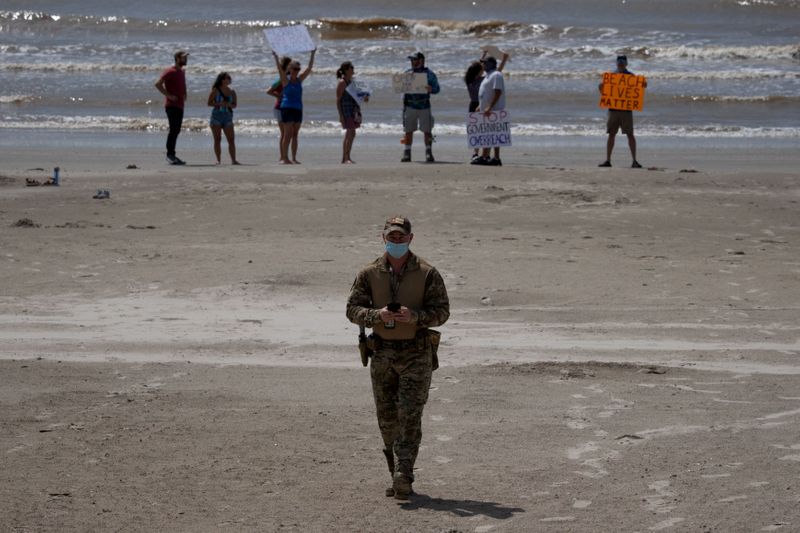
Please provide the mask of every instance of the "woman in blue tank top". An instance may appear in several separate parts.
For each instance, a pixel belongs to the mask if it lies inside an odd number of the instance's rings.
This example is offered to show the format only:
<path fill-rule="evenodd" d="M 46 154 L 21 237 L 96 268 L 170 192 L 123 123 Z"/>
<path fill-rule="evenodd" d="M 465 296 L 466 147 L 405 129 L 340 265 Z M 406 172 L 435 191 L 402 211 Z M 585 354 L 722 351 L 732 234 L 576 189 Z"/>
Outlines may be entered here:
<path fill-rule="evenodd" d="M 278 55 L 274 50 L 273 53 L 283 89 L 281 98 L 280 109 L 285 131 L 285 135 L 281 142 L 281 164 L 301 164 L 297 159 L 298 134 L 302 121 L 302 83 L 311 73 L 313 66 L 316 49 L 311 51 L 308 67 L 301 73 L 300 63 L 294 59 L 289 65 L 288 69 L 282 69 Z M 288 154 L 290 144 L 292 149 L 292 157 L 290 161 Z"/>
<path fill-rule="evenodd" d="M 217 164 L 221 163 L 221 136 L 224 131 L 228 145 L 229 153 L 232 164 L 237 165 L 235 142 L 233 119 L 233 111 L 237 105 L 237 98 L 236 93 L 230 86 L 232 80 L 230 75 L 226 72 L 222 72 L 217 76 L 208 98 L 207 105 L 213 108 L 209 123 L 214 141 L 214 148 Z"/>

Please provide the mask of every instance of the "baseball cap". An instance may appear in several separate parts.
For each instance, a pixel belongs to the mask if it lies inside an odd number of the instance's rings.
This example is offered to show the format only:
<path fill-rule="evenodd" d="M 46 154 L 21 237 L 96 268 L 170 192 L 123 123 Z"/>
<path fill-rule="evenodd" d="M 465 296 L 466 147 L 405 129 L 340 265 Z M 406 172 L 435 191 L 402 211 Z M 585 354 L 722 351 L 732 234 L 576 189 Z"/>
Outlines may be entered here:
<path fill-rule="evenodd" d="M 385 236 L 394 231 L 398 231 L 406 235 L 411 234 L 411 223 L 408 218 L 401 216 L 393 216 L 386 220 L 383 232 L 384 237 Z"/>
<path fill-rule="evenodd" d="M 177 50 L 174 55 L 174 58 L 189 56 L 189 54 L 187 51 L 183 50 Z"/>
<path fill-rule="evenodd" d="M 626 63 L 628 62 L 627 57 L 626 55 L 618 55 L 616 59 L 616 62 L 619 63 Z"/>
<path fill-rule="evenodd" d="M 425 55 L 420 52 L 416 52 L 413 54 L 408 56 L 409 61 L 410 60 L 423 60 L 425 59 Z"/>
<path fill-rule="evenodd" d="M 490 57 L 486 57 L 483 61 L 484 64 L 491 65 L 496 68 L 497 62 L 496 58 L 489 56 Z"/>

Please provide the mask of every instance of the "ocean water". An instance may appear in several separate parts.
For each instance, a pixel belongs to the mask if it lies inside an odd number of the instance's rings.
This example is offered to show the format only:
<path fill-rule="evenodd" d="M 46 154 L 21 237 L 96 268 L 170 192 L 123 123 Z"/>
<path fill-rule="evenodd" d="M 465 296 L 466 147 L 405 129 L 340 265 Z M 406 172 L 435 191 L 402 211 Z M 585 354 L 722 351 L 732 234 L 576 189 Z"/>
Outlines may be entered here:
<path fill-rule="evenodd" d="M 513 117 L 513 135 L 518 139 L 540 136 L 569 139 L 604 135 L 605 112 L 598 107 L 597 83 L 603 71 L 613 70 L 616 54 L 628 54 L 630 70 L 649 79 L 644 111 L 636 114 L 637 136 L 673 139 L 733 139 L 800 146 L 800 0 L 612 0 L 534 1 L 411 0 L 403 3 L 348 0 L 333 2 L 196 1 L 186 5 L 154 1 L 5 0 L 0 8 L 0 145 L 10 147 L 70 138 L 70 133 L 97 134 L 97 143 L 136 142 L 137 137 L 162 138 L 166 127 L 162 97 L 152 85 L 180 47 L 191 52 L 187 73 L 189 95 L 184 128 L 204 133 L 209 113 L 205 100 L 217 72 L 230 72 L 240 100 L 236 116 L 237 135 L 257 139 L 274 136 L 273 101 L 264 91 L 277 75 L 261 30 L 278 25 L 305 22 L 319 47 L 314 72 L 304 85 L 305 120 L 303 135 L 340 136 L 335 105 L 335 71 L 343 60 L 353 61 L 359 81 L 373 90 L 373 98 L 364 108 L 365 123 L 361 134 L 401 135 L 401 96 L 393 93 L 390 75 L 408 68 L 407 54 L 419 49 L 427 55 L 427 65 L 437 73 L 443 91 L 432 98 L 438 139 L 464 137 L 464 120 L 468 99 L 462 78 L 468 64 L 479 56 L 482 44 L 494 44 L 512 54 L 507 69 L 507 106 Z"/>

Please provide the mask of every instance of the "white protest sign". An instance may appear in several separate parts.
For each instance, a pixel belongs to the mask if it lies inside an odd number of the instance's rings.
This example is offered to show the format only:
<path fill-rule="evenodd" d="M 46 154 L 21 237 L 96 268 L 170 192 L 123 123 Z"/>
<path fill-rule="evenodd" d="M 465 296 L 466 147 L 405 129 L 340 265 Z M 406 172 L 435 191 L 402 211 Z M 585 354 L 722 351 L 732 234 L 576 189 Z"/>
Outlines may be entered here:
<path fill-rule="evenodd" d="M 344 89 L 361 105 L 371 96 L 371 92 L 366 88 L 361 86 L 354 80 Z"/>
<path fill-rule="evenodd" d="M 482 47 L 482 51 L 486 52 L 487 57 L 493 57 L 499 61 L 503 58 L 505 52 L 501 51 L 497 46 L 491 45 L 486 46 Z"/>
<path fill-rule="evenodd" d="M 279 55 L 287 55 L 298 52 L 307 52 L 315 49 L 316 45 L 311 38 L 305 25 L 295 25 L 265 29 L 264 34 L 271 48 Z"/>
<path fill-rule="evenodd" d="M 403 72 L 405 73 L 398 73 L 393 75 L 393 86 L 395 93 L 424 94 L 428 94 L 427 85 L 428 87 L 427 74 L 425 73 Z"/>
<path fill-rule="evenodd" d="M 466 126 L 468 138 L 468 144 L 470 148 L 486 148 L 512 145 L 511 139 L 510 120 L 507 110 L 502 110 L 498 111 L 492 111 L 488 116 L 482 112 L 467 113 Z"/>

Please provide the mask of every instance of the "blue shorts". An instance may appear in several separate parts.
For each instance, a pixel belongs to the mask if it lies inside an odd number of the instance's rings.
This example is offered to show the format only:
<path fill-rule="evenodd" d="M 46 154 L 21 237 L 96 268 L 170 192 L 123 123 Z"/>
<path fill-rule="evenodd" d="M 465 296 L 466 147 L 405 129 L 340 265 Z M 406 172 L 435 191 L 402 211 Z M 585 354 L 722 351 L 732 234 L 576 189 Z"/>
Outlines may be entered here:
<path fill-rule="evenodd" d="M 212 111 L 211 117 L 209 123 L 210 126 L 216 126 L 224 128 L 233 127 L 233 113 L 229 111 L 215 110 Z"/>
<path fill-rule="evenodd" d="M 281 108 L 282 122 L 287 123 L 291 123 L 295 122 L 299 123 L 302 122 L 303 114 L 302 109 L 290 108 Z"/>

